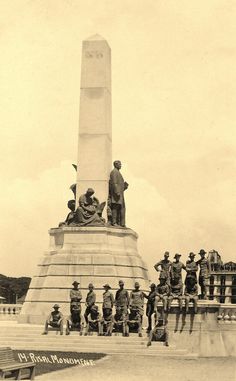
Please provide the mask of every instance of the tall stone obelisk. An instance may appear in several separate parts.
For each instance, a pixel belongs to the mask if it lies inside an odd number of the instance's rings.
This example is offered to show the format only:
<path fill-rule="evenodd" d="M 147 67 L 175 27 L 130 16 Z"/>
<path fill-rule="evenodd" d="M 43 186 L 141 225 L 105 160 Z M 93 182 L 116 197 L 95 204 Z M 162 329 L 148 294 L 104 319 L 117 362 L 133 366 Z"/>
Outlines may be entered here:
<path fill-rule="evenodd" d="M 107 41 L 97 34 L 83 41 L 82 54 L 81 85 L 80 98 L 79 135 L 78 152 L 77 191 L 77 198 L 86 192 L 87 188 L 94 188 L 96 197 L 102 202 L 107 201 L 108 193 L 108 184 L 112 161 L 112 140 L 111 117 L 111 51 Z"/>
<path fill-rule="evenodd" d="M 102 303 L 103 285 L 108 282 L 113 290 L 117 289 L 119 280 L 122 278 L 128 291 L 133 289 L 135 281 L 139 280 L 142 290 L 148 291 L 149 282 L 147 266 L 138 253 L 137 244 L 138 235 L 131 229 L 119 228 L 103 224 L 105 226 L 60 226 L 49 230 L 50 241 L 48 249 L 40 260 L 35 275 L 32 279 L 18 322 L 43 323 L 54 303 L 60 303 L 62 313 L 67 316 L 70 309 L 70 301 L 69 294 L 74 280 L 80 283 L 80 288 L 83 296 L 82 303 L 83 309 L 89 283 L 93 282 L 97 297 L 96 303 L 101 307 Z M 109 176 L 112 164 L 111 123 L 111 53 L 107 42 L 97 35 L 83 42 L 79 131 L 77 194 L 77 198 L 86 192 L 87 188 L 94 188 L 96 197 L 102 202 L 107 201 Z"/>

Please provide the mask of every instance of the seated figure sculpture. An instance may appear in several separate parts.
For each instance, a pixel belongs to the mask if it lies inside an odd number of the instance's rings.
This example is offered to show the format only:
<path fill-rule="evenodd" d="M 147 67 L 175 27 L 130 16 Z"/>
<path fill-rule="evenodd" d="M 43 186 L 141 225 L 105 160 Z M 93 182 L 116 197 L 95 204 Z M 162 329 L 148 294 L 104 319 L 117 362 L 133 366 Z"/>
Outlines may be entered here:
<path fill-rule="evenodd" d="M 84 323 L 82 320 L 81 315 L 81 308 L 80 303 L 76 302 L 72 302 L 71 305 L 71 313 L 66 322 L 66 335 L 70 335 L 70 331 L 75 330 L 80 331 L 80 335 L 82 335 L 82 334 Z"/>
<path fill-rule="evenodd" d="M 59 310 L 60 306 L 57 304 L 56 303 L 53 307 L 54 311 L 51 312 L 48 318 L 45 323 L 45 329 L 43 333 L 44 335 L 48 334 L 48 326 L 50 326 L 53 328 L 58 328 L 56 329 L 60 330 L 60 334 L 63 335 L 63 315 Z"/>
<path fill-rule="evenodd" d="M 73 225 L 74 224 L 75 216 L 75 199 L 74 201 L 73 199 L 68 201 L 67 206 L 70 210 L 70 211 L 67 216 L 65 221 L 59 223 L 59 227 L 68 226 Z"/>
<path fill-rule="evenodd" d="M 81 195 L 79 198 L 79 207 L 76 209 L 74 222 L 76 226 L 85 226 L 89 225 L 96 226 L 104 226 L 105 222 L 105 221 L 102 217 L 102 212 L 105 205 L 105 203 L 100 204 L 98 199 L 92 195 L 95 193 L 93 189 L 92 188 L 88 188 L 85 194 Z"/>

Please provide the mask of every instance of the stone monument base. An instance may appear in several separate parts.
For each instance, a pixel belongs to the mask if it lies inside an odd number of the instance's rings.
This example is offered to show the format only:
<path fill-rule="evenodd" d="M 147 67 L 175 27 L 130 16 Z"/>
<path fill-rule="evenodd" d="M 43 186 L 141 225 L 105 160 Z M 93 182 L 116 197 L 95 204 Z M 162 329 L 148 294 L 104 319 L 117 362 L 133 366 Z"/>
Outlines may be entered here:
<path fill-rule="evenodd" d="M 80 283 L 80 288 L 83 297 L 82 302 L 82 314 L 85 308 L 84 304 L 88 290 L 88 284 L 93 282 L 97 298 L 96 304 L 101 305 L 102 301 L 103 285 L 107 283 L 111 286 L 113 293 L 118 289 L 118 282 L 121 278 L 125 282 L 125 287 L 129 292 L 133 289 L 135 280 L 139 282 L 142 290 L 149 292 L 149 282 L 147 266 L 142 259 L 137 250 L 137 240 L 138 236 L 133 230 L 129 229 L 106 227 L 63 227 L 50 229 L 49 233 L 50 237 L 50 245 L 49 249 L 41 259 L 38 265 L 38 273 L 33 277 L 22 309 L 18 321 L 20 323 L 43 323 L 52 309 L 53 303 L 57 303 L 61 306 L 61 311 L 65 316 L 69 315 L 69 309 L 70 301 L 69 294 L 74 279 Z"/>

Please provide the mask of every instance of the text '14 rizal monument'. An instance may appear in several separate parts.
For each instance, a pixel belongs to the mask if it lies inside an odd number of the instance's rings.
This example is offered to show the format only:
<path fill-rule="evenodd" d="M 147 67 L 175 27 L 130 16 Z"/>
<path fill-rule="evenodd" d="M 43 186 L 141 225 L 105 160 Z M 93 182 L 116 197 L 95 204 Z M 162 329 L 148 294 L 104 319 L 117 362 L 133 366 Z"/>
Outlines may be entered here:
<path fill-rule="evenodd" d="M 68 206 L 71 211 L 68 215 L 64 223 L 60 223 L 58 228 L 49 229 L 50 241 L 49 248 L 41 259 L 36 272 L 32 279 L 28 293 L 19 318 L 19 322 L 37 323 L 44 321 L 54 303 L 60 303 L 61 311 L 67 315 L 70 308 L 70 290 L 74 281 L 79 281 L 84 303 L 88 285 L 91 281 L 96 289 L 97 302 L 102 303 L 103 285 L 108 283 L 112 288 L 118 288 L 118 283 L 121 278 L 124 282 L 127 290 L 133 289 L 135 281 L 139 282 L 142 290 L 148 290 L 149 284 L 147 267 L 137 250 L 137 234 L 125 226 L 125 211 L 124 192 L 128 187 L 120 172 L 121 164 L 119 160 L 115 161 L 112 170 L 112 137 L 111 114 L 111 51 L 107 41 L 98 35 L 83 41 L 81 79 L 79 133 L 77 175 L 77 181 L 71 188 L 75 198 L 68 202 Z M 123 159 L 121 150 L 119 159 Z"/>

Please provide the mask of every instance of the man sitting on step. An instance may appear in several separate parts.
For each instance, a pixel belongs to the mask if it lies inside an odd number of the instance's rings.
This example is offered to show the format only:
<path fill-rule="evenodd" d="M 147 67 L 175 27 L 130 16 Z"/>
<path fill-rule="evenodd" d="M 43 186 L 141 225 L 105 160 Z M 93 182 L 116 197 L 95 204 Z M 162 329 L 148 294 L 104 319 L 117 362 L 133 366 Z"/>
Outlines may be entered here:
<path fill-rule="evenodd" d="M 142 337 L 142 316 L 138 307 L 134 306 L 131 306 L 130 311 L 127 322 L 127 331 L 126 336 L 129 336 L 129 332 L 137 332 L 139 337 Z"/>
<path fill-rule="evenodd" d="M 118 332 L 122 332 L 123 336 L 127 336 L 127 326 L 128 314 L 126 309 L 126 312 L 123 310 L 121 306 L 117 306 L 119 307 L 116 307 L 116 312 L 114 316 L 114 331 L 118 333 Z"/>
<path fill-rule="evenodd" d="M 101 327 L 102 335 L 107 336 L 112 336 L 112 335 L 114 320 L 112 312 L 112 308 L 103 308 L 103 318 L 101 322 Z"/>
<path fill-rule="evenodd" d="M 71 305 L 71 313 L 67 320 L 66 325 L 66 335 L 69 335 L 71 330 L 76 330 L 80 331 L 80 335 L 82 335 L 82 334 L 84 323 L 81 317 L 81 308 L 80 303 L 76 302 L 72 302 Z"/>
<path fill-rule="evenodd" d="M 85 334 L 83 335 L 87 336 L 89 333 L 94 331 L 98 333 L 98 336 L 102 336 L 102 317 L 100 313 L 97 305 L 93 305 L 90 309 L 90 312 L 88 316 L 87 315 L 88 322 L 85 329 Z"/>
<path fill-rule="evenodd" d="M 149 339 L 147 345 L 147 346 L 151 346 L 153 344 L 150 342 L 155 341 L 159 341 L 164 342 L 164 343 L 165 346 L 169 346 L 168 339 L 169 339 L 169 335 L 167 327 L 167 321 L 164 321 L 162 317 L 157 318 L 157 313 L 156 315 L 156 323 L 153 329 L 151 330 L 149 334 Z"/>
<path fill-rule="evenodd" d="M 45 323 L 45 329 L 43 333 L 44 335 L 48 334 L 48 326 L 50 326 L 54 328 L 58 328 L 60 330 L 60 334 L 63 335 L 63 315 L 59 310 L 60 306 L 57 304 L 56 303 L 53 307 L 54 311 L 52 311 Z"/>

